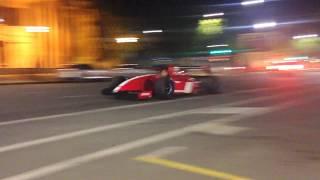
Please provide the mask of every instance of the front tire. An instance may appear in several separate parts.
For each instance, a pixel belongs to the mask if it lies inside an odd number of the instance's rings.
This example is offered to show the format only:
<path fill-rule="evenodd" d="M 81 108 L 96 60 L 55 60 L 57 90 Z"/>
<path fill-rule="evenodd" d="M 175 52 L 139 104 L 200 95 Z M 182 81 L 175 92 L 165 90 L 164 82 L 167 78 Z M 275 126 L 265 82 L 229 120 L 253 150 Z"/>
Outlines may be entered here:
<path fill-rule="evenodd" d="M 108 85 L 110 86 L 102 90 L 102 94 L 105 95 L 109 95 L 113 94 L 113 90 L 120 84 L 126 80 L 127 79 L 123 76 L 117 76 L 113 77 L 110 85 Z"/>
<path fill-rule="evenodd" d="M 174 86 L 174 82 L 169 78 L 171 77 L 161 77 L 163 78 L 159 78 L 155 83 L 154 88 L 154 93 L 156 98 L 161 99 L 169 99 L 173 98 L 174 94 L 175 87 Z"/>

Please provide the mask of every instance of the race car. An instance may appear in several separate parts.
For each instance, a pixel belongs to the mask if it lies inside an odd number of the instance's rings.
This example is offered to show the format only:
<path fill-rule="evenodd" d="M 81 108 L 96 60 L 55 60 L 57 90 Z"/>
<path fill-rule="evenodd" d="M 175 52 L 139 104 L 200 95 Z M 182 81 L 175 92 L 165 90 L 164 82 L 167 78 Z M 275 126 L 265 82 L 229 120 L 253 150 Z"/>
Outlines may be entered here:
<path fill-rule="evenodd" d="M 116 97 L 121 97 L 127 95 L 132 95 L 139 99 L 149 99 L 153 97 L 160 99 L 170 99 L 174 97 L 174 95 L 181 94 L 196 94 L 205 92 L 206 93 L 216 93 L 220 92 L 220 85 L 219 81 L 217 77 L 213 76 L 204 69 L 203 70 L 207 74 L 200 76 L 193 76 L 184 70 L 182 70 L 178 67 L 175 67 L 171 65 L 166 65 L 159 67 L 159 73 L 152 74 L 148 74 L 137 76 L 131 78 L 127 78 L 123 76 L 118 76 L 114 77 L 110 85 L 106 88 L 102 90 L 102 94 L 107 95 L 113 95 Z"/>

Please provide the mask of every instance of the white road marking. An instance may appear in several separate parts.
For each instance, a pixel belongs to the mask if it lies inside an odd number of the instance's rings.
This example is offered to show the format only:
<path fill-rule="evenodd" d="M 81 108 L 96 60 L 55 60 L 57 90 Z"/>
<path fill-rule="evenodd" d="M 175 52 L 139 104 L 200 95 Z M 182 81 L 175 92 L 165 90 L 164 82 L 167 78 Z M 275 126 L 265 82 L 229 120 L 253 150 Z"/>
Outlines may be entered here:
<path fill-rule="evenodd" d="M 120 145 L 105 149 L 67 160 L 56 163 L 16 175 L 2 179 L 3 180 L 26 180 L 43 177 L 51 174 L 71 168 L 103 158 L 125 152 L 152 144 L 167 140 L 168 139 L 175 138 L 197 130 L 202 129 L 207 126 L 216 123 L 220 125 L 223 123 L 227 123 L 241 120 L 242 119 L 250 117 L 257 116 L 264 114 L 284 108 L 288 108 L 289 106 L 296 105 L 295 100 L 272 107 L 274 108 L 262 108 L 262 110 L 256 110 L 256 111 L 244 114 L 240 114 L 228 117 L 218 119 L 204 123 L 189 126 L 175 130 L 144 138 L 134 141 Z M 266 96 L 261 98 L 252 99 L 249 101 L 254 101 L 266 99 Z M 233 104 L 239 104 L 242 102 L 237 102 Z M 268 99 L 278 96 L 272 96 Z"/>
<path fill-rule="evenodd" d="M 232 126 L 216 123 L 209 123 L 204 126 L 193 130 L 195 132 L 199 132 L 208 134 L 219 135 L 232 135 L 237 134 L 241 132 L 250 130 L 250 128 L 242 127 L 238 127 Z"/>
<path fill-rule="evenodd" d="M 180 146 L 177 146 L 173 147 L 168 147 L 162 148 L 158 150 L 152 152 L 141 156 L 145 157 L 160 157 L 158 158 L 162 157 L 162 158 L 185 150 L 188 148 L 186 147 Z"/>
<path fill-rule="evenodd" d="M 168 114 L 149 117 L 138 120 L 130 121 L 108 125 L 77 131 L 72 132 L 58 135 L 27 141 L 6 146 L 4 146 L 0 147 L 0 153 L 16 150 L 24 148 L 43 144 L 63 140 L 79 137 L 91 134 L 110 130 L 127 127 L 144 123 L 149 123 L 160 120 L 186 115 L 194 113 L 203 112 L 203 109 L 212 109 L 208 111 L 214 111 L 215 108 L 222 109 L 218 107 L 221 106 L 225 106 L 238 105 L 245 104 L 251 102 L 255 102 L 267 99 L 271 99 L 275 96 L 266 96 L 268 97 L 263 97 L 235 102 L 223 104 L 217 106 L 213 106 L 205 108 L 201 108 L 184 111 L 173 113 Z M 251 111 L 250 113 L 257 112 L 255 111 Z M 227 109 L 231 109 L 229 108 L 227 107 Z"/>
<path fill-rule="evenodd" d="M 101 126 L 93 128 L 62 134 L 34 140 L 22 142 L 23 143 L 18 143 L 6 146 L 4 146 L 0 147 L 0 153 L 16 150 L 28 147 L 39 145 L 46 143 L 55 142 L 60 140 L 64 140 L 74 138 L 91 134 L 121 128 L 127 127 L 144 123 L 149 123 L 160 120 L 175 117 L 181 116 L 194 113 L 199 109 L 192 109 L 194 110 L 180 111 L 182 112 L 173 113 L 162 115 L 149 117 L 138 120 L 122 122 L 123 123 L 117 123 L 109 125 Z"/>
<path fill-rule="evenodd" d="M 208 96 L 200 96 L 198 97 L 192 97 L 167 101 L 163 101 L 151 102 L 143 103 L 128 105 L 124 105 L 112 107 L 102 108 L 77 112 L 68 113 L 52 115 L 38 117 L 28 118 L 16 120 L 8 121 L 4 122 L 0 122 L 0 126 L 4 126 L 9 125 L 24 123 L 33 122 L 51 119 L 67 117 L 80 115 L 97 113 L 115 110 L 119 110 L 131 108 L 142 107 L 151 105 L 166 104 L 174 102 L 179 102 L 193 100 L 206 98 Z M 223 95 L 228 95 L 239 94 L 236 92 L 232 92 L 234 93 L 227 93 Z M 286 93 L 289 94 L 293 94 L 296 92 L 291 92 L 293 93 Z M 243 94 L 246 91 L 242 91 Z M 283 95 L 279 95 L 279 97 L 281 96 L 285 96 Z M 252 90 L 247 90 L 250 91 Z"/>
<path fill-rule="evenodd" d="M 242 116 L 250 115 L 252 114 L 254 115 L 267 113 L 272 111 L 275 108 L 242 108 L 242 111 L 237 108 L 233 108 L 228 107 L 220 108 L 220 106 L 237 106 L 241 105 L 260 101 L 273 99 L 279 97 L 279 95 L 274 96 L 268 96 L 245 100 L 229 103 L 212 106 L 207 108 L 201 108 L 173 113 L 162 115 L 145 118 L 138 120 L 119 123 L 87 129 L 53 136 L 32 140 L 5 146 L 0 147 L 0 153 L 16 150 L 24 148 L 43 144 L 73 138 L 79 137 L 95 133 L 111 130 L 119 128 L 127 127 L 144 123 L 148 123 L 168 118 L 176 117 L 194 113 L 203 113 L 205 109 L 205 113 L 209 113 L 207 111 L 211 113 L 221 113 L 220 110 L 226 114 L 231 114 L 226 110 L 230 110 L 234 113 L 242 113 Z M 290 105 L 293 103 L 289 102 L 284 105 Z M 282 107 L 275 106 L 279 109 Z M 238 109 L 235 112 L 234 109 Z M 216 120 L 217 122 L 220 120 Z M 204 125 L 207 126 L 207 124 Z"/>
<path fill-rule="evenodd" d="M 70 159 L 39 168 L 16 175 L 9 177 L 1 179 L 4 180 L 29 180 L 43 177 L 55 173 L 62 171 L 79 166 L 83 164 L 87 163 L 104 158 L 115 155 L 132 150 L 138 148 L 157 143 L 184 135 L 195 130 L 196 129 L 201 128 L 208 125 L 208 123 L 214 123 L 215 120 L 209 122 L 193 125 L 159 134 L 137 140 L 105 149 L 92 153 Z M 220 121 L 237 121 L 249 116 L 242 116 L 241 114 L 239 115 L 229 117 L 221 118 Z M 258 115 L 253 113 L 252 115 Z"/>
<path fill-rule="evenodd" d="M 77 112 L 60 114 L 45 116 L 38 117 L 32 118 L 28 118 L 16 120 L 9 121 L 3 122 L 0 123 L 0 126 L 10 125 L 15 124 L 31 122 L 39 121 L 44 120 L 52 119 L 56 118 L 60 118 L 72 116 L 82 115 L 87 114 L 91 114 L 96 113 L 109 111 L 116 110 L 120 110 L 130 108 L 142 107 L 147 106 L 161 104 L 165 104 L 175 102 L 185 101 L 199 99 L 204 98 L 201 96 L 197 97 L 193 97 L 181 99 L 172 100 L 168 101 L 163 101 L 151 102 L 143 103 L 128 105 L 124 105 L 112 107 L 95 109 L 93 110 L 89 110 Z"/>

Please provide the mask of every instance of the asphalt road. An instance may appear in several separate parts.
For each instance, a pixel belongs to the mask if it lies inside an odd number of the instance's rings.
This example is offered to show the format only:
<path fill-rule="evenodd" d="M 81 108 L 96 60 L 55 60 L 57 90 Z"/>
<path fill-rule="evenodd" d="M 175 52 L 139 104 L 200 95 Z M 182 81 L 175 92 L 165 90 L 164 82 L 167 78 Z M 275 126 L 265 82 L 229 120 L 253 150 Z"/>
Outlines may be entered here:
<path fill-rule="evenodd" d="M 241 180 L 249 179 L 268 180 L 312 180 L 319 179 L 320 155 L 320 145 L 318 141 L 320 134 L 319 108 L 320 104 L 320 85 L 319 74 L 311 74 L 292 76 L 257 74 L 250 74 L 238 76 L 222 77 L 224 94 L 182 97 L 166 101 L 151 100 L 147 101 L 119 100 L 99 95 L 100 91 L 107 83 L 44 84 L 38 85 L 23 85 L 1 86 L 0 91 L 1 102 L 0 107 L 0 180 L 23 180 L 32 179 L 55 180 L 178 180 L 226 179 Z"/>

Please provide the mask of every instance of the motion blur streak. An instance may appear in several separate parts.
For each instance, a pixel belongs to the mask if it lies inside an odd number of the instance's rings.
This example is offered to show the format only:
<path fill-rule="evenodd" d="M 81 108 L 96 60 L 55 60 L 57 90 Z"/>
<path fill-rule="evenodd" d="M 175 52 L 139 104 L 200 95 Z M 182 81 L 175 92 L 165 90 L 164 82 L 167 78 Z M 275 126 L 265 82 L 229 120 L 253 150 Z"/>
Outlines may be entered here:
<path fill-rule="evenodd" d="M 146 30 L 141 32 L 143 32 L 143 34 L 154 33 L 160 33 L 164 31 L 162 30 Z"/>
<path fill-rule="evenodd" d="M 248 1 L 244 1 L 240 4 L 244 6 L 245 6 L 257 4 L 261 4 L 265 2 L 265 0 L 250 0 Z"/>
<path fill-rule="evenodd" d="M 138 42 L 138 39 L 140 38 L 131 37 L 127 37 L 129 38 L 117 38 L 115 39 L 117 43 L 127 43 L 134 42 Z"/>
<path fill-rule="evenodd" d="M 261 23 L 255 24 L 254 23 L 253 28 L 258 29 L 269 28 L 278 26 L 277 25 L 277 23 L 275 22 L 264 22 L 266 23 Z"/>
<path fill-rule="evenodd" d="M 25 27 L 26 32 L 49 32 L 50 30 L 50 28 L 49 27 L 41 26 L 29 26 Z"/>
<path fill-rule="evenodd" d="M 206 46 L 209 48 L 218 47 L 228 47 L 230 45 L 226 44 L 222 44 L 218 45 L 210 45 Z"/>
<path fill-rule="evenodd" d="M 320 22 L 320 19 L 306 19 L 302 20 L 290 20 L 277 23 L 280 25 L 294 25 L 305 24 L 316 23 Z"/>
<path fill-rule="evenodd" d="M 225 67 L 224 70 L 242 70 L 246 69 L 246 67 Z"/>
<path fill-rule="evenodd" d="M 304 65 L 274 65 L 272 66 L 267 66 L 266 69 L 269 70 L 302 70 L 304 69 Z"/>
<path fill-rule="evenodd" d="M 311 34 L 307 35 L 298 35 L 293 37 L 293 39 L 299 39 L 312 38 L 318 37 L 318 34 Z"/>
<path fill-rule="evenodd" d="M 306 60 L 311 59 L 307 56 L 303 56 L 299 57 L 288 57 L 283 59 L 287 62 L 297 62 L 297 60 Z"/>
<path fill-rule="evenodd" d="M 221 12 L 222 13 L 218 13 L 208 14 L 203 15 L 203 17 L 216 17 L 225 15 L 225 14 Z"/>

